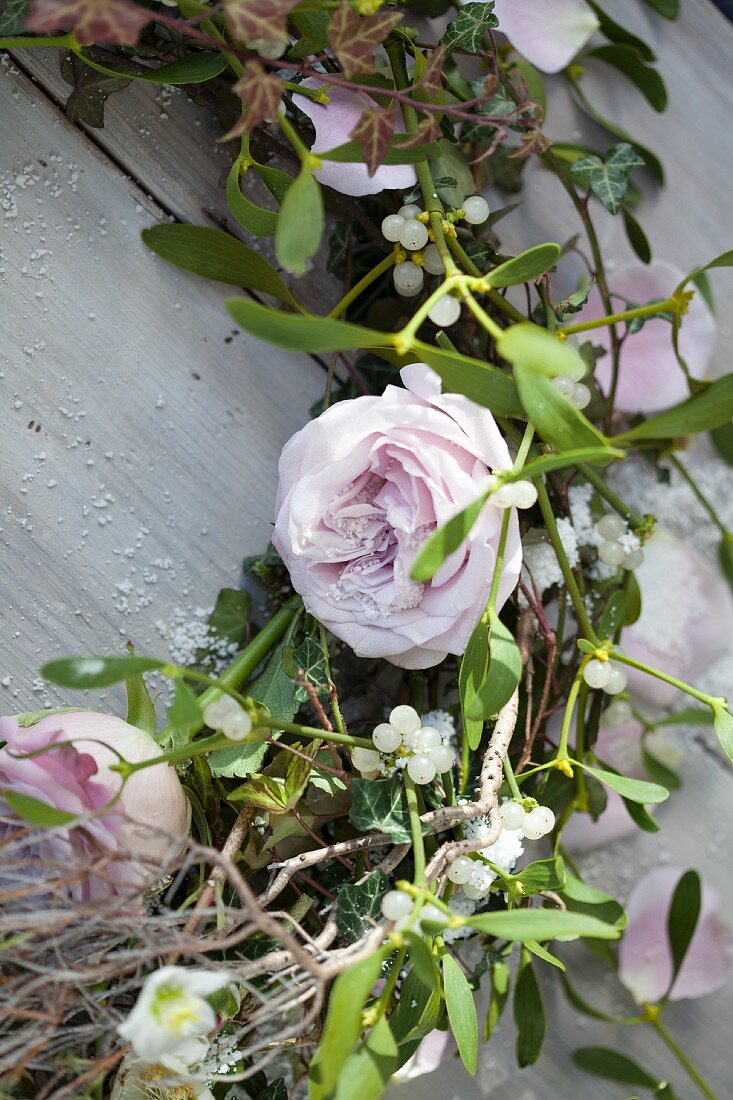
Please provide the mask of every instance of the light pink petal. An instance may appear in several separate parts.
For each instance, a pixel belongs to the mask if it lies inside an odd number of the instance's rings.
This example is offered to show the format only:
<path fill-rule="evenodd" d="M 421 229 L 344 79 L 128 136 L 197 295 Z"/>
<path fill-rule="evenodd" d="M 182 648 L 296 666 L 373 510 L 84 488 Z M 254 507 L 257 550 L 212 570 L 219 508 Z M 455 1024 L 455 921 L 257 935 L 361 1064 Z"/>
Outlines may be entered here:
<path fill-rule="evenodd" d="M 646 322 L 639 331 L 625 337 L 620 358 L 619 378 L 615 404 L 620 410 L 652 413 L 669 407 L 690 396 L 683 372 L 676 360 L 672 343 L 672 325 L 665 320 L 655 319 Z M 635 262 L 619 268 L 609 278 L 614 310 L 621 311 L 627 308 L 627 302 L 639 305 L 669 297 L 685 274 L 670 264 L 656 261 L 648 265 Z M 696 292 L 682 321 L 679 340 L 680 352 L 695 379 L 704 378 L 712 356 L 716 334 L 715 322 L 701 295 Z M 597 362 L 595 376 L 604 393 L 609 393 L 612 367 L 608 353 Z M 605 315 L 598 290 L 594 289 L 585 308 L 579 316 L 584 320 Z M 600 328 L 580 337 L 609 350 L 609 333 L 607 328 Z"/>
<path fill-rule="evenodd" d="M 686 682 L 694 682 L 728 646 L 733 629 L 733 598 L 726 582 L 717 568 L 705 560 L 689 544 L 659 528 L 644 546 L 644 561 L 636 572 L 642 596 L 642 612 L 637 622 L 622 633 L 621 649 L 629 656 Z M 675 698 L 676 688 L 627 667 L 630 689 L 651 704 L 666 706 Z"/>
<path fill-rule="evenodd" d="M 454 1037 L 450 1030 L 442 1030 L 435 1029 L 424 1038 L 413 1055 L 398 1071 L 395 1075 L 395 1082 L 404 1082 L 435 1071 L 447 1057 L 451 1056 L 457 1049 Z"/>
<path fill-rule="evenodd" d="M 539 69 L 548 73 L 555 73 L 566 67 L 573 58 L 589 39 L 598 25 L 598 20 L 589 6 L 582 0 L 495 0 L 494 12 L 499 21 L 499 29 L 507 36 L 514 47 Z"/>
<path fill-rule="evenodd" d="M 672 975 L 672 963 L 667 934 L 667 918 L 674 890 L 683 872 L 680 868 L 658 867 L 643 877 L 636 885 L 627 904 L 628 924 L 619 947 L 619 978 L 638 1003 L 655 1003 L 665 994 Z M 703 884 L 701 912 L 694 936 L 670 995 L 671 1000 L 705 996 L 721 987 L 727 979 L 731 961 L 731 931 L 717 915 L 719 900 L 715 891 Z"/>
<path fill-rule="evenodd" d="M 638 828 L 628 813 L 620 795 L 611 790 L 607 790 L 607 805 L 595 822 L 588 814 L 575 813 L 571 816 L 562 833 L 563 843 L 570 852 L 582 853 L 612 843 L 638 832 Z"/>
<path fill-rule="evenodd" d="M 351 134 L 364 110 L 374 106 L 373 102 L 365 95 L 332 86 L 328 91 L 330 101 L 328 105 L 319 104 L 305 96 L 295 95 L 292 102 L 312 120 L 317 135 L 312 148 L 313 153 L 330 151 L 351 140 Z M 371 177 L 364 163 L 344 163 L 324 160 L 314 174 L 320 182 L 346 195 L 359 196 L 376 194 L 388 189 L 408 190 L 416 184 L 416 173 L 413 165 L 381 165 Z M 323 83 L 311 78 L 303 81 L 303 86 L 311 88 L 324 88 Z"/>

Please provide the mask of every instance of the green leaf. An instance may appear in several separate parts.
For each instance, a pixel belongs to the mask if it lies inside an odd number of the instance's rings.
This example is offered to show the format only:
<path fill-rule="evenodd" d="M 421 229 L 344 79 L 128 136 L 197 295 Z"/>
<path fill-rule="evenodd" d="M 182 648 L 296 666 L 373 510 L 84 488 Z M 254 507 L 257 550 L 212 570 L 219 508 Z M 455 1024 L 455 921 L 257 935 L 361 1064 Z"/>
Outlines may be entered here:
<path fill-rule="evenodd" d="M 476 1009 L 470 985 L 460 966 L 450 954 L 445 954 L 442 960 L 443 977 L 446 1003 L 450 1026 L 456 1041 L 461 1059 L 468 1073 L 474 1075 L 477 1067 L 478 1045 L 478 1023 Z"/>
<path fill-rule="evenodd" d="M 208 758 L 208 763 L 212 774 L 217 777 L 232 778 L 244 778 L 257 772 L 261 766 L 267 751 L 267 744 L 263 742 L 250 742 L 242 744 L 234 744 L 229 747 L 211 753 Z"/>
<path fill-rule="evenodd" d="M 631 212 L 627 204 L 623 203 L 621 209 L 622 217 L 627 238 L 632 248 L 640 260 L 646 264 L 650 263 L 652 258 L 651 246 L 647 237 L 638 221 Z"/>
<path fill-rule="evenodd" d="M 322 191 L 309 167 L 304 164 L 296 178 L 288 190 L 283 200 L 275 236 L 275 248 L 278 261 L 284 269 L 299 277 L 306 272 L 309 260 L 316 254 L 320 245 L 324 228 L 324 211 Z"/>
<path fill-rule="evenodd" d="M 527 88 L 529 98 L 540 107 L 540 122 L 545 118 L 547 106 L 546 95 L 542 76 L 539 71 L 524 58 L 516 57 L 513 62 Z"/>
<path fill-rule="evenodd" d="M 726 531 L 722 536 L 718 545 L 718 558 L 721 570 L 731 586 L 733 586 L 733 533 Z"/>
<path fill-rule="evenodd" d="M 217 229 L 190 225 L 161 224 L 142 230 L 142 238 L 147 247 L 171 264 L 209 279 L 268 294 L 289 305 L 297 307 L 297 302 L 289 289 L 280 277 L 261 255 L 229 234 Z"/>
<path fill-rule="evenodd" d="M 416 933 L 408 931 L 404 934 L 408 943 L 410 960 L 416 975 L 427 988 L 432 991 L 441 991 L 440 977 L 434 957 L 424 938 Z"/>
<path fill-rule="evenodd" d="M 714 445 L 719 455 L 725 460 L 727 464 L 733 466 L 733 422 L 728 422 L 718 428 L 713 430 L 710 434 Z"/>
<path fill-rule="evenodd" d="M 32 825 L 43 828 L 67 825 L 76 820 L 77 815 L 65 812 L 47 804 L 33 797 L 11 789 L 4 789 L 2 793 L 2 798 L 17 816 Z"/>
<path fill-rule="evenodd" d="M 583 763 L 577 762 L 577 766 L 581 767 L 599 781 L 619 793 L 622 797 L 631 801 L 643 804 L 657 804 L 666 800 L 669 795 L 669 791 L 660 785 L 643 780 L 620 775 L 613 771 L 593 767 Z"/>
<path fill-rule="evenodd" d="M 620 450 L 612 450 L 608 446 L 577 449 L 543 455 L 527 463 L 522 471 L 514 477 L 506 477 L 507 481 L 521 478 L 533 479 L 541 475 L 557 470 L 576 466 L 581 463 L 586 463 L 592 465 L 607 465 L 612 458 L 619 459 L 624 458 L 624 452 Z"/>
<path fill-rule="evenodd" d="M 500 959 L 491 964 L 491 981 L 490 1000 L 482 1036 L 484 1043 L 488 1042 L 502 1014 L 509 994 L 510 974 L 508 966 Z"/>
<path fill-rule="evenodd" d="M 381 899 L 387 890 L 389 884 L 387 878 L 379 869 L 371 872 L 361 884 L 346 884 L 339 889 L 334 907 L 333 915 L 341 933 L 350 942 L 355 942 L 360 939 L 381 919 Z"/>
<path fill-rule="evenodd" d="M 242 161 L 238 158 L 234 163 L 227 177 L 226 188 L 226 197 L 229 210 L 240 225 L 253 235 L 262 237 L 274 235 L 278 222 L 279 214 L 259 206 L 251 201 L 242 191 L 239 182 L 242 171 Z"/>
<path fill-rule="evenodd" d="M 493 13 L 494 4 L 490 2 L 472 2 L 464 5 L 459 11 L 458 15 L 449 23 L 441 41 L 447 53 L 457 50 L 470 54 L 475 54 L 479 51 L 485 33 L 490 29 L 498 26 L 498 19 Z"/>
<path fill-rule="evenodd" d="M 642 759 L 645 769 L 652 780 L 669 789 L 679 789 L 681 785 L 681 781 L 677 774 L 660 761 L 642 744 Z"/>
<path fill-rule="evenodd" d="M 429 581 L 449 556 L 458 549 L 468 536 L 489 496 L 488 490 L 466 508 L 455 515 L 445 524 L 432 533 L 422 545 L 412 565 L 411 574 L 412 579 L 419 582 Z"/>
<path fill-rule="evenodd" d="M 595 916 L 607 923 L 621 929 L 626 926 L 627 918 L 624 910 L 620 903 L 609 895 L 586 883 L 578 877 L 567 872 L 563 896 L 569 910 Z"/>
<path fill-rule="evenodd" d="M 248 592 L 241 589 L 224 588 L 219 591 L 214 608 L 208 620 L 210 630 L 214 632 L 217 637 L 239 648 L 243 646 L 246 639 L 251 607 L 251 598 Z"/>
<path fill-rule="evenodd" d="M 468 711 L 474 700 L 479 689 L 484 682 L 487 674 L 489 652 L 488 643 L 488 627 L 480 620 L 469 639 L 465 653 L 461 659 L 459 675 L 459 690 L 464 733 L 472 750 L 477 748 L 481 739 L 484 723 L 483 718 L 473 719 L 468 716 Z"/>
<path fill-rule="evenodd" d="M 643 0 L 647 5 L 651 7 L 659 14 L 665 18 L 671 20 L 677 20 L 680 10 L 680 0 Z"/>
<path fill-rule="evenodd" d="M 88 66 L 96 71 L 109 76 L 170 85 L 179 85 L 203 83 L 220 74 L 227 66 L 227 60 L 224 54 L 219 52 L 197 52 L 164 65 L 144 72 L 124 71 L 105 66 L 80 50 L 76 50 L 77 56 Z"/>
<path fill-rule="evenodd" d="M 520 366 L 547 377 L 568 376 L 579 382 L 586 372 L 586 365 L 576 348 L 572 344 L 562 340 L 546 329 L 529 322 L 521 322 L 507 328 L 497 340 L 497 349 L 502 357 L 515 367 Z"/>
<path fill-rule="evenodd" d="M 623 589 L 618 589 L 611 594 L 604 607 L 599 624 L 599 637 L 604 640 L 613 638 L 623 624 L 626 595 Z"/>
<path fill-rule="evenodd" d="M 535 941 L 529 940 L 525 942 L 525 947 L 537 957 L 564 972 L 566 968 L 564 963 L 549 951 Z"/>
<path fill-rule="evenodd" d="M 700 392 L 674 407 L 638 424 L 613 439 L 614 443 L 629 440 L 664 439 L 695 434 L 722 426 L 730 421 L 733 416 L 733 374 L 728 374 L 708 384 Z"/>
<path fill-rule="evenodd" d="M 84 689 L 105 687 L 128 679 L 132 676 L 149 671 L 163 669 L 167 663 L 150 657 L 117 657 L 89 656 L 67 658 L 48 662 L 40 670 L 43 677 L 53 683 L 66 688 Z"/>
<path fill-rule="evenodd" d="M 409 136 L 402 134 L 397 134 L 390 140 L 388 150 L 380 163 L 386 165 L 393 165 L 419 163 L 424 162 L 427 158 L 433 159 L 438 155 L 439 147 L 437 142 L 429 142 L 416 146 L 404 145 Z M 350 141 L 327 151 L 319 151 L 317 155 L 319 159 L 343 163 L 364 163 L 364 151 L 362 145 L 356 141 Z"/>
<path fill-rule="evenodd" d="M 579 1068 L 593 1074 L 621 1083 L 656 1089 L 658 1081 L 635 1062 L 626 1056 L 610 1049 L 599 1047 L 589 1047 L 576 1050 L 572 1055 L 573 1061 Z"/>
<path fill-rule="evenodd" d="M 589 187 L 605 208 L 612 214 L 617 214 L 628 190 L 630 172 L 635 168 L 644 167 L 644 161 L 629 144 L 624 142 L 613 146 L 608 152 L 604 161 L 594 155 L 581 157 L 571 166 L 571 175 L 584 186 Z M 605 47 L 610 50 L 623 48 L 619 47 Z"/>
<path fill-rule="evenodd" d="M 671 725 L 710 726 L 714 724 L 714 712 L 708 708 L 691 706 L 665 716 L 654 721 L 654 728 Z"/>
<path fill-rule="evenodd" d="M 264 670 L 254 683 L 248 686 L 247 693 L 267 708 L 271 715 L 291 722 L 298 710 L 298 688 L 283 666 L 287 656 L 287 648 L 284 643 L 274 650 Z"/>
<path fill-rule="evenodd" d="M 624 798 L 623 801 L 626 810 L 638 828 L 648 833 L 653 833 L 658 832 L 660 827 L 649 812 L 644 805 Z"/>
<path fill-rule="evenodd" d="M 23 29 L 29 6 L 28 0 L 8 0 L 0 5 L 0 37 L 19 35 Z"/>
<path fill-rule="evenodd" d="M 168 723 L 179 731 L 188 733 L 192 730 L 200 728 L 202 719 L 200 706 L 194 693 L 183 680 L 177 678 L 175 686 L 174 699 L 167 712 Z"/>
<path fill-rule="evenodd" d="M 522 666 L 520 653 L 512 634 L 494 611 L 489 611 L 489 663 L 487 678 L 467 707 L 468 717 L 476 721 L 497 713 L 510 699 L 519 681 Z"/>
<path fill-rule="evenodd" d="M 442 1007 L 442 994 L 431 993 L 413 965 L 401 987 L 400 998 L 396 1008 L 390 1017 L 393 1034 L 400 1045 L 416 1036 L 425 1034 L 434 1027 L 438 1020 Z"/>
<path fill-rule="evenodd" d="M 517 1063 L 521 1069 L 534 1064 L 540 1056 L 545 1032 L 545 1020 L 542 999 L 531 962 L 526 960 L 521 967 L 516 980 L 513 1008 L 514 1019 L 518 1030 L 516 1046 Z"/>
<path fill-rule="evenodd" d="M 580 449 L 606 450 L 609 459 L 619 456 L 611 448 L 603 436 L 590 422 L 546 376 L 517 365 L 514 372 L 520 397 L 528 417 L 533 423 L 539 435 L 561 452 Z"/>
<path fill-rule="evenodd" d="M 310 1100 L 325 1100 L 336 1086 L 341 1070 L 362 1034 L 362 1009 L 376 980 L 380 977 L 382 965 L 390 950 L 383 946 L 374 954 L 354 964 L 336 977 L 328 1001 L 328 1010 L 319 1046 L 309 1068 Z"/>
<path fill-rule="evenodd" d="M 718 705 L 713 705 L 713 726 L 721 748 L 732 764 L 733 762 L 733 717 L 728 712 L 725 707 Z"/>
<path fill-rule="evenodd" d="M 640 617 L 642 606 L 642 599 L 640 587 L 637 579 L 632 571 L 628 571 L 624 580 L 625 602 L 624 602 L 623 625 L 628 626 L 633 625 Z"/>
<path fill-rule="evenodd" d="M 678 975 L 695 933 L 701 909 L 701 886 L 699 874 L 693 870 L 687 870 L 680 878 L 676 885 L 667 917 L 667 932 L 673 963 L 672 975 L 668 989 L 671 990 Z"/>
<path fill-rule="evenodd" d="M 513 877 L 523 885 L 526 894 L 532 894 L 547 890 L 561 890 L 565 887 L 566 877 L 563 859 L 559 856 L 554 858 L 531 862 Z"/>
<path fill-rule="evenodd" d="M 352 780 L 352 803 L 349 819 L 359 832 L 378 830 L 387 832 L 395 844 L 409 843 L 411 839 L 409 815 L 405 801 L 403 786 L 399 774 L 382 780 L 373 780 L 357 777 Z"/>
<path fill-rule="evenodd" d="M 494 268 L 482 279 L 489 287 L 498 288 L 516 285 L 531 281 L 546 273 L 554 266 L 561 252 L 561 246 L 555 243 L 545 243 L 533 247 Z"/>
<path fill-rule="evenodd" d="M 647 62 L 655 62 L 655 56 L 649 45 L 626 28 L 617 23 L 593 0 L 585 0 L 595 13 L 599 23 L 599 29 L 604 36 L 612 41 L 633 47 L 640 56 Z"/>
<path fill-rule="evenodd" d="M 617 1023 L 617 1018 L 601 1011 L 597 1009 L 583 998 L 580 995 L 571 985 L 566 975 L 563 973 L 562 980 L 564 989 L 569 1001 L 579 1012 L 590 1017 L 612 1023 Z"/>
<path fill-rule="evenodd" d="M 515 941 L 531 940 L 542 941 L 558 937 L 565 939 L 583 937 L 606 939 L 616 939 L 619 935 L 618 929 L 592 916 L 558 909 L 518 908 L 511 911 L 498 911 L 479 914 L 466 919 L 466 924 L 497 938 Z"/>
<path fill-rule="evenodd" d="M 127 703 L 127 714 L 126 719 L 127 723 L 143 730 L 153 737 L 157 730 L 157 720 L 154 706 L 147 689 L 144 678 L 140 673 L 126 679 L 125 684 Z"/>
<path fill-rule="evenodd" d="M 349 1058 L 341 1070 L 333 1100 L 379 1100 L 396 1068 L 398 1055 L 398 1049 L 386 1016 L 382 1016 L 366 1038 L 360 1049 Z"/>
<path fill-rule="evenodd" d="M 586 56 L 594 57 L 613 67 L 624 75 L 635 85 L 655 111 L 660 112 L 665 110 L 668 98 L 664 81 L 657 70 L 648 66 L 640 56 L 637 49 L 627 44 L 616 43 L 612 45 L 604 45 L 591 50 Z"/>
<path fill-rule="evenodd" d="M 311 315 L 286 314 L 244 298 L 234 298 L 227 301 L 227 308 L 240 327 L 258 338 L 289 349 L 310 353 L 354 349 L 390 349 L 383 357 L 400 365 L 415 361 L 428 363 L 440 376 L 447 390 L 461 393 L 498 415 L 505 416 L 521 415 L 522 409 L 513 380 L 503 372 L 478 360 L 414 340 L 409 355 L 399 355 L 394 349 L 394 334 L 380 332 L 339 320 Z"/>

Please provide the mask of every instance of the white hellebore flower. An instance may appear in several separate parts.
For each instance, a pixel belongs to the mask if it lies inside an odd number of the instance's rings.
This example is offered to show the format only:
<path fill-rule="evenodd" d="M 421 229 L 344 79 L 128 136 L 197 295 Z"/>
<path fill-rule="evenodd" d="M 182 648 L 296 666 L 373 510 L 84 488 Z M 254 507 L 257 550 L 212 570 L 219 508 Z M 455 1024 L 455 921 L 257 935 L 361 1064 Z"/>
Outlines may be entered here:
<path fill-rule="evenodd" d="M 205 998 L 224 986 L 232 979 L 228 972 L 168 966 L 161 968 L 147 978 L 135 1006 L 126 1020 L 118 1029 L 119 1034 L 132 1045 L 134 1053 L 146 1063 L 159 1063 L 175 1071 L 198 1063 L 206 1054 L 210 1043 L 205 1037 L 216 1026 L 216 1014 Z"/>

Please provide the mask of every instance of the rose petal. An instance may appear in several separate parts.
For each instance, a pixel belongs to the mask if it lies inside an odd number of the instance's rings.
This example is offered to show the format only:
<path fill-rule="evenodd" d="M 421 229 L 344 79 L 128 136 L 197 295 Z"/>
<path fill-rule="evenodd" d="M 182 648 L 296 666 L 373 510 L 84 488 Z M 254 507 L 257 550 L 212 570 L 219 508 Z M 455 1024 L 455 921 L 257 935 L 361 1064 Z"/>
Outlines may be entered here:
<path fill-rule="evenodd" d="M 495 0 L 494 12 L 499 21 L 499 28 L 509 39 L 514 47 L 539 69 L 548 73 L 555 73 L 566 67 L 575 55 L 587 42 L 599 24 L 593 12 L 583 0 Z"/>
<path fill-rule="evenodd" d="M 667 933 L 667 918 L 673 894 L 682 873 L 680 869 L 665 866 L 655 868 L 636 884 L 627 905 L 628 923 L 619 947 L 619 978 L 638 1003 L 654 1003 L 664 996 L 672 976 L 672 962 Z M 671 1000 L 704 996 L 722 986 L 727 979 L 731 961 L 731 931 L 719 918 L 717 912 L 719 901 L 717 893 L 703 883 L 700 915 L 693 938 L 670 995 Z"/>

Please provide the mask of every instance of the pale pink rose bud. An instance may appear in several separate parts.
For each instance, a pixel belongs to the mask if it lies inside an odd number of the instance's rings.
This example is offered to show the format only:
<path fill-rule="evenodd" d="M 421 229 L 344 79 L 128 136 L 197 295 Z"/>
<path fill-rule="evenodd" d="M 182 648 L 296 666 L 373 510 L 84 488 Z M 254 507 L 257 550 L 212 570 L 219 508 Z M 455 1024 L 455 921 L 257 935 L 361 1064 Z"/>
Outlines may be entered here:
<path fill-rule="evenodd" d="M 674 891 L 683 872 L 678 867 L 656 867 L 637 882 L 626 906 L 628 922 L 619 947 L 619 978 L 638 1003 L 655 1003 L 665 994 L 672 977 L 673 967 L 667 932 L 667 919 Z M 703 883 L 700 915 L 692 940 L 670 994 L 670 1001 L 701 997 L 721 987 L 727 979 L 731 963 L 731 936 L 729 928 L 718 915 L 719 899 L 715 891 Z"/>
<path fill-rule="evenodd" d="M 488 501 L 463 544 L 448 557 L 429 582 L 417 583 L 409 575 L 418 551 L 432 532 L 477 499 L 489 471 L 510 466 L 509 452 L 491 413 L 459 394 L 442 394 L 439 377 L 424 364 L 412 364 L 400 373 L 406 389 L 389 385 L 382 396 L 366 396 L 336 404 L 308 424 L 286 444 L 280 460 L 274 542 L 308 611 L 363 657 L 382 657 L 404 668 L 426 668 L 463 651 L 488 599 L 504 512 Z M 499 608 L 516 587 L 521 563 L 521 546 L 516 515 L 512 509 L 497 604 Z"/>
<path fill-rule="evenodd" d="M 154 879 L 156 866 L 175 851 L 178 839 L 181 847 L 190 828 L 190 806 L 174 768 L 164 763 L 131 774 L 118 801 L 105 810 L 122 785 L 121 776 L 109 768 L 122 758 L 132 763 L 156 757 L 162 752 L 150 734 L 113 716 L 90 711 L 75 711 L 47 716 L 29 727 L 21 728 L 13 717 L 0 718 L 0 779 L 0 831 L 5 834 L 14 829 L 12 808 L 3 799 L 3 791 L 23 794 L 64 812 L 81 815 L 100 813 L 76 825 L 41 833 L 41 850 L 30 855 L 48 855 L 49 864 L 68 861 L 72 873 L 74 858 L 90 861 L 102 849 L 132 856 L 109 861 L 102 875 L 71 883 L 70 895 L 82 901 L 121 892 Z M 49 750 L 29 758 L 20 755 L 44 748 Z"/>
<path fill-rule="evenodd" d="M 509 39 L 512 45 L 534 65 L 544 72 L 555 73 L 566 67 L 591 36 L 598 25 L 598 20 L 589 6 L 582 0 L 495 0 L 494 13 L 499 21 L 499 28 Z"/>
<path fill-rule="evenodd" d="M 685 376 L 676 358 L 672 342 L 672 325 L 667 319 L 647 319 L 638 331 L 625 335 L 619 361 L 619 373 L 615 404 L 619 410 L 649 414 L 671 407 L 690 396 Z M 609 278 L 613 309 L 617 312 L 670 297 L 684 277 L 684 273 L 670 264 L 656 261 L 648 265 L 636 262 L 619 267 Z M 679 336 L 679 349 L 694 379 L 705 378 L 714 347 L 716 331 L 715 322 L 700 293 L 696 292 L 682 320 Z M 611 386 L 612 366 L 609 350 L 610 334 L 607 326 L 578 335 L 580 339 L 605 348 L 607 353 L 596 362 L 595 377 L 602 391 L 608 395 Z M 599 292 L 595 287 L 579 317 L 583 321 L 605 315 Z M 621 322 L 616 328 L 621 336 L 626 330 Z"/>

